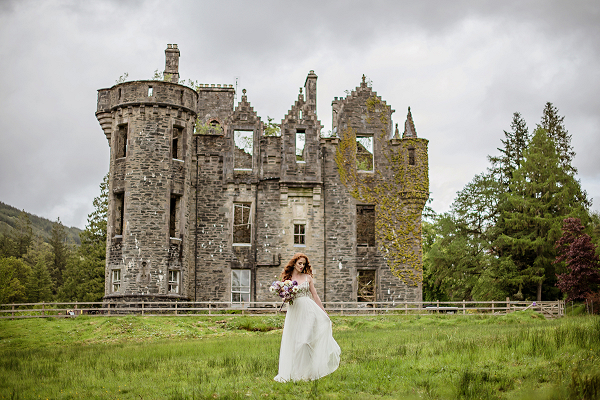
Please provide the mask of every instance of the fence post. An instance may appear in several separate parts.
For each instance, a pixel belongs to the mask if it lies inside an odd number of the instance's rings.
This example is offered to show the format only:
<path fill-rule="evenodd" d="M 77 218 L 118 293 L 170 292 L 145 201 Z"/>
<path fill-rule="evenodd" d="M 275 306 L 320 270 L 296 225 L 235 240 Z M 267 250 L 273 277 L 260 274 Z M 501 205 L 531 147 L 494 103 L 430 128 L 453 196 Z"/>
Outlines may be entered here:
<path fill-rule="evenodd" d="M 144 301 L 142 301 L 141 306 L 141 314 L 144 315 Z"/>
<path fill-rule="evenodd" d="M 342 301 L 341 306 L 341 311 L 340 315 L 344 316 L 342 315 L 344 315 L 343 312 L 344 304 Z"/>
<path fill-rule="evenodd" d="M 11 320 L 15 319 L 14 318 L 15 305 L 13 304 L 12 303 L 11 316 Z"/>
<path fill-rule="evenodd" d="M 439 300 L 437 300 L 436 303 L 436 309 L 437 309 L 436 311 L 438 315 L 439 313 Z"/>
<path fill-rule="evenodd" d="M 175 306 L 175 315 L 178 315 L 178 303 L 176 299 Z"/>
<path fill-rule="evenodd" d="M 212 301 L 209 301 L 208 305 L 209 309 L 209 315 L 211 315 L 212 306 L 211 305 Z"/>
<path fill-rule="evenodd" d="M 508 297 L 506 297 L 506 314 L 510 313 L 510 298 Z"/>
<path fill-rule="evenodd" d="M 408 303 L 405 302 L 405 315 L 409 314 L 408 313 Z"/>
<path fill-rule="evenodd" d="M 491 309 L 492 307 L 492 316 L 494 313 L 494 300 L 492 300 Z"/>
<path fill-rule="evenodd" d="M 463 310 L 463 315 L 467 314 L 466 313 L 466 304 L 464 298 L 463 301 L 463 308 L 462 306 Z"/>
<path fill-rule="evenodd" d="M 45 315 L 45 302 L 42 302 L 42 315 Z"/>
<path fill-rule="evenodd" d="M 77 316 L 78 305 L 78 301 L 76 301 L 75 304 L 74 316 Z"/>

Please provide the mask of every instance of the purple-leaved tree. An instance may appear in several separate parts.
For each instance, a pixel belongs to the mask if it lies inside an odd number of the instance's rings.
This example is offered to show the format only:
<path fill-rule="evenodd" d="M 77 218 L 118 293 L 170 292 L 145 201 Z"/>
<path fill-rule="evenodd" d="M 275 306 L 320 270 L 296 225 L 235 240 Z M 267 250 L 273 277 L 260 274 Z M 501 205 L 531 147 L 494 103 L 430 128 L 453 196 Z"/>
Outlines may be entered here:
<path fill-rule="evenodd" d="M 589 235 L 583 232 L 584 228 L 579 218 L 567 218 L 563 220 L 562 235 L 556 242 L 556 247 L 558 251 L 558 255 L 554 263 L 565 262 L 568 272 L 563 274 L 557 274 L 558 282 L 556 284 L 562 292 L 567 294 L 567 301 L 576 300 L 584 300 L 590 294 L 597 291 L 600 280 L 600 260 L 598 256 L 595 252 L 596 246 L 593 244 Z"/>

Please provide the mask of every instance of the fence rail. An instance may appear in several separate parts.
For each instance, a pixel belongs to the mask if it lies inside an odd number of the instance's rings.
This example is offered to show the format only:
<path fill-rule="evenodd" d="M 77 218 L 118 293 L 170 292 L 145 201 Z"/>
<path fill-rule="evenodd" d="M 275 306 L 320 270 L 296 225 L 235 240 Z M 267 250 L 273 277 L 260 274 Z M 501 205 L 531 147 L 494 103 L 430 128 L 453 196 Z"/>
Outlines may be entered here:
<path fill-rule="evenodd" d="M 154 316 L 177 315 L 211 315 L 231 313 L 254 315 L 285 312 L 285 308 L 280 310 L 281 302 L 247 302 L 243 303 L 229 302 L 185 302 L 177 301 L 147 302 L 68 302 L 0 304 L 0 319 L 34 318 L 47 317 L 66 318 L 80 315 L 99 316 L 138 315 Z M 323 302 L 324 306 L 329 314 L 344 315 L 402 314 L 420 315 L 436 313 L 471 315 L 491 314 L 500 315 L 530 309 L 540 313 L 549 318 L 563 317 L 566 303 L 561 300 L 536 302 L 526 301 L 497 301 L 425 302 Z"/>

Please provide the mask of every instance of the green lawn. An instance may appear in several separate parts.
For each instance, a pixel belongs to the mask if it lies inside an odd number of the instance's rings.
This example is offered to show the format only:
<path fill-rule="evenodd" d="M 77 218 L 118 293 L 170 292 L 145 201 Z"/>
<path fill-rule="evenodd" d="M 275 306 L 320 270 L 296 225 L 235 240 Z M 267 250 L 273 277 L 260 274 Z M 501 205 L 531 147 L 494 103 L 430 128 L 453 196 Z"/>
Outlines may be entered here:
<path fill-rule="evenodd" d="M 568 317 L 550 321 L 530 311 L 503 316 L 408 316 L 332 317 L 335 337 L 342 349 L 341 366 L 335 373 L 318 381 L 281 384 L 272 381 L 277 372 L 279 346 L 283 317 L 279 316 L 141 317 L 79 317 L 71 319 L 0 320 L 0 399 L 246 399 L 250 398 L 395 399 L 568 399 L 600 398 L 600 317 Z"/>

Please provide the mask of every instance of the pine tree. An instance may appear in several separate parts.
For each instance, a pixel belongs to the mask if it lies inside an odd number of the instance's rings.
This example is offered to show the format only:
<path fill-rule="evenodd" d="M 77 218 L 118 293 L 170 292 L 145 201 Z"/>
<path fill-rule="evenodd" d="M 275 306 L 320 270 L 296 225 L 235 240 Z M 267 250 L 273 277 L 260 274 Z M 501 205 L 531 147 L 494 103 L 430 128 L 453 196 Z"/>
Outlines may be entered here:
<path fill-rule="evenodd" d="M 60 290 L 59 297 L 65 301 L 100 301 L 104 295 L 105 277 L 105 268 L 108 201 L 108 173 L 100 185 L 100 195 L 93 200 L 94 210 L 88 216 L 87 224 L 85 230 L 80 233 L 81 245 L 77 252 L 78 257 L 72 257 L 68 260 L 64 274 L 64 283 Z"/>
<path fill-rule="evenodd" d="M 571 137 L 564 125 L 564 116 L 562 117 L 558 114 L 558 110 L 552 103 L 547 102 L 544 108 L 541 123 L 537 126 L 546 130 L 548 137 L 553 140 L 559 157 L 561 168 L 570 174 L 575 175 L 577 171 L 572 162 L 575 153 L 571 145 Z"/>
<path fill-rule="evenodd" d="M 28 301 L 34 303 L 52 301 L 52 291 L 53 283 L 49 272 L 43 257 L 39 257 L 32 270 L 32 272 L 26 286 Z"/>
<path fill-rule="evenodd" d="M 52 249 L 52 262 L 49 268 L 53 283 L 53 294 L 56 294 L 63 283 L 63 273 L 66 269 L 67 261 L 69 257 L 70 250 L 66 242 L 67 237 L 64 225 L 61 222 L 59 217 L 56 222 L 53 224 L 49 243 Z"/>
<path fill-rule="evenodd" d="M 501 232 L 496 242 L 502 256 L 510 256 L 517 266 L 519 278 L 517 282 L 523 287 L 534 285 L 537 301 L 541 300 L 544 281 L 552 287 L 555 280 L 554 266 L 553 261 L 556 255 L 554 244 L 560 235 L 562 219 L 572 216 L 585 218 L 587 214 L 585 192 L 582 191 L 578 181 L 564 169 L 553 140 L 549 138 L 545 129 L 538 127 L 524 155 L 524 159 L 520 168 L 515 172 L 513 180 L 509 186 L 510 190 L 505 196 L 505 209 L 502 215 Z M 551 298 L 557 295 L 550 293 Z"/>
<path fill-rule="evenodd" d="M 529 135 L 527 126 L 525 121 L 519 112 L 514 112 L 511 124 L 511 132 L 504 131 L 505 139 L 502 139 L 503 148 L 498 148 L 501 154 L 500 156 L 488 157 L 492 164 L 491 171 L 498 181 L 502 182 L 507 187 L 512 178 L 513 174 L 520 166 L 523 159 L 523 152 L 527 147 L 529 140 Z"/>
<path fill-rule="evenodd" d="M 600 282 L 600 259 L 596 252 L 596 246 L 592 243 L 591 238 L 588 234 L 584 233 L 584 227 L 578 218 L 568 218 L 563 221 L 563 234 L 556 243 L 556 247 L 559 253 L 554 262 L 559 263 L 565 262 L 568 272 L 557 276 L 558 280 L 557 285 L 563 293 L 567 294 L 567 301 L 578 300 L 585 300 L 588 294 L 592 293 L 598 290 L 598 285 Z"/>
<path fill-rule="evenodd" d="M 22 258 L 24 254 L 26 254 L 29 247 L 32 243 L 33 239 L 33 230 L 31 222 L 26 212 L 22 210 L 17 219 L 17 223 L 11 232 L 11 238 L 14 246 L 13 255 L 18 258 Z"/>

